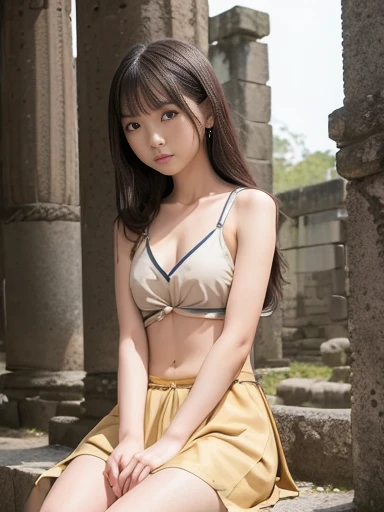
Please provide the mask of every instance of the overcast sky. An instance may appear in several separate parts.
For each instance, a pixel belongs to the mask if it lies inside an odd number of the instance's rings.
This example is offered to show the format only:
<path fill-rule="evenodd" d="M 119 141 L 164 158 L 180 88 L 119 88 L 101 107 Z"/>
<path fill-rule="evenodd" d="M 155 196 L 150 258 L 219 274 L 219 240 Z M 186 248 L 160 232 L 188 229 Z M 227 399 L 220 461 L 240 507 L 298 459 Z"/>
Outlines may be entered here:
<path fill-rule="evenodd" d="M 309 149 L 313 151 L 329 149 L 336 153 L 336 144 L 328 138 L 328 115 L 343 104 L 341 25 L 341 0 L 240 0 L 236 2 L 232 0 L 209 0 L 209 15 L 214 16 L 237 5 L 243 6 L 266 12 L 270 15 L 271 35 L 261 40 L 269 46 L 270 79 L 268 83 L 272 89 L 272 125 L 276 128 L 283 123 L 292 131 L 304 135 Z M 72 17 L 75 22 L 74 11 Z"/>

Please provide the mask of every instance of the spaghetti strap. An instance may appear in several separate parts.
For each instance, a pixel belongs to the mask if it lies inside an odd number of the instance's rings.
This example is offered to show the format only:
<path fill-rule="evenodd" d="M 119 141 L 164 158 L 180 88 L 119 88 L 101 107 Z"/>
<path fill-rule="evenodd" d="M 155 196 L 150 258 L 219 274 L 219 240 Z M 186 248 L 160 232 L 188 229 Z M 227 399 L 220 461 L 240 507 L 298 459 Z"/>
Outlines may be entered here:
<path fill-rule="evenodd" d="M 216 227 L 222 227 L 224 224 L 227 216 L 232 206 L 238 192 L 247 188 L 248 187 L 238 187 L 231 192 L 225 204 Z"/>

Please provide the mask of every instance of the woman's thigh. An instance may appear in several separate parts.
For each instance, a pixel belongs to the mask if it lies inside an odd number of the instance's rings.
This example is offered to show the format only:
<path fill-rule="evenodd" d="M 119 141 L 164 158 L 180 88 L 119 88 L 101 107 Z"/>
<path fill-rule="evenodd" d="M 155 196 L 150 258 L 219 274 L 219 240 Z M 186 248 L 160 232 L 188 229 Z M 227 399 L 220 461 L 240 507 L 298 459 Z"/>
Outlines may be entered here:
<path fill-rule="evenodd" d="M 39 512 L 77 512 L 81 511 L 94 512 L 105 512 L 114 502 L 117 498 L 103 473 L 106 462 L 96 456 L 88 455 L 80 455 L 71 460 L 61 475 L 55 481 L 44 501 L 42 506 Z M 38 485 L 44 480 L 43 478 Z"/>
<path fill-rule="evenodd" d="M 130 491 L 117 500 L 108 510 L 108 512 L 224 512 L 227 511 L 215 490 L 198 477 L 185 470 L 177 468 L 166 468 L 156 473 L 149 475 L 139 484 Z"/>

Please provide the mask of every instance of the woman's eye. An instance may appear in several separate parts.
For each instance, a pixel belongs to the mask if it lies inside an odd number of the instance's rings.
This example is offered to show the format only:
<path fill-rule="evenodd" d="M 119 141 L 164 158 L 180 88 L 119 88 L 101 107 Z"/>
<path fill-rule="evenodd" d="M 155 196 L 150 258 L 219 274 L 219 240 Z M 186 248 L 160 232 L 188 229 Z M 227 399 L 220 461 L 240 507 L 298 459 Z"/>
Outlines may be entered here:
<path fill-rule="evenodd" d="M 164 120 L 169 120 L 176 116 L 178 113 L 174 111 L 168 111 L 163 114 L 162 119 L 165 116 L 171 116 L 173 117 L 169 117 Z"/>
<path fill-rule="evenodd" d="M 137 123 L 128 123 L 126 127 L 126 130 L 129 131 L 135 131 L 140 125 Z"/>

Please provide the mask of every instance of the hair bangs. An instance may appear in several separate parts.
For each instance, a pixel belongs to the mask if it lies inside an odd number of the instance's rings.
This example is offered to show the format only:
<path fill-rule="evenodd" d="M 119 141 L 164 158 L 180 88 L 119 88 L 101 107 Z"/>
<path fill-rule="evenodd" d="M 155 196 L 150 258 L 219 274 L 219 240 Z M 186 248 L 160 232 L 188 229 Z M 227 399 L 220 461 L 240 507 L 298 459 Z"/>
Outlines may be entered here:
<path fill-rule="evenodd" d="M 174 77 L 170 76 L 169 70 L 162 69 L 159 65 L 156 70 L 142 61 L 131 66 L 122 77 L 120 85 L 120 94 L 119 117 L 134 117 L 160 109 L 164 104 L 171 103 L 176 105 L 181 109 L 191 114 L 188 104 L 185 101 Z"/>

